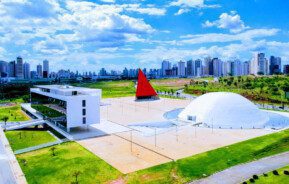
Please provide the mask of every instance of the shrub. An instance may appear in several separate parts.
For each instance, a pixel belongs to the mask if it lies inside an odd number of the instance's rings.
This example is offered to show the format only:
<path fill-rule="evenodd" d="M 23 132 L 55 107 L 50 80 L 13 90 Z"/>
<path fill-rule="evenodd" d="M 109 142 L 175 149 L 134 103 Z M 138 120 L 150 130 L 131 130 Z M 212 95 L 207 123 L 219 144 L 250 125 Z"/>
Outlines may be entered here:
<path fill-rule="evenodd" d="M 288 170 L 284 170 L 284 172 L 282 172 L 286 175 L 289 175 L 289 171 Z"/>
<path fill-rule="evenodd" d="M 255 180 L 252 178 L 251 177 L 249 181 L 252 183 L 255 183 Z"/>
<path fill-rule="evenodd" d="M 246 180 L 244 183 L 243 181 L 243 184 L 247 184 Z"/>
<path fill-rule="evenodd" d="M 257 180 L 259 177 L 257 175 L 253 175 L 253 179 Z"/>
<path fill-rule="evenodd" d="M 265 173 L 264 174 L 263 172 L 263 176 L 266 177 L 269 175 Z"/>
<path fill-rule="evenodd" d="M 278 171 L 276 170 L 274 170 L 273 173 L 275 175 L 279 175 Z"/>

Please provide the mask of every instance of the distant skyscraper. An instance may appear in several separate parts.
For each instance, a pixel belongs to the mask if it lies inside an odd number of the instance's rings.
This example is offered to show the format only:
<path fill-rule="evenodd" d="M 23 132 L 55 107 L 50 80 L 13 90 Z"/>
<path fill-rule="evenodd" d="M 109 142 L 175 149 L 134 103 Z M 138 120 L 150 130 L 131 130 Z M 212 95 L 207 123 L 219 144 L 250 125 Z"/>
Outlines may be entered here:
<path fill-rule="evenodd" d="M 16 69 L 15 73 L 17 78 L 22 79 L 24 78 L 23 71 L 23 61 L 22 57 L 18 56 L 20 57 L 17 57 L 16 64 Z"/>
<path fill-rule="evenodd" d="M 43 71 L 42 70 L 42 66 L 43 65 L 39 64 L 37 66 L 37 74 L 38 78 L 42 78 Z"/>
<path fill-rule="evenodd" d="M 44 60 L 43 63 L 43 78 L 48 78 L 49 76 L 49 61 L 48 60 Z"/>
<path fill-rule="evenodd" d="M 186 76 L 185 70 L 186 72 L 185 62 L 181 61 L 179 61 L 178 64 L 178 76 Z"/>
<path fill-rule="evenodd" d="M 0 77 L 7 77 L 8 75 L 8 63 L 4 61 L 0 61 Z"/>
<path fill-rule="evenodd" d="M 16 65 L 15 61 L 11 61 L 10 63 L 9 61 L 8 68 L 8 76 L 11 77 L 15 77 L 16 75 Z"/>
<path fill-rule="evenodd" d="M 255 53 L 253 58 L 250 64 L 251 65 L 250 68 L 250 73 L 256 75 L 264 75 L 268 74 L 269 67 L 268 66 L 268 61 L 265 57 L 265 54 L 263 53 Z"/>
<path fill-rule="evenodd" d="M 195 67 L 194 71 L 195 75 L 196 76 L 200 77 L 202 74 L 202 60 L 198 59 L 196 60 L 195 61 Z"/>
<path fill-rule="evenodd" d="M 246 62 L 242 63 L 242 75 L 249 75 L 250 73 L 249 74 L 250 70 L 250 62 L 248 61 L 244 61 Z"/>
<path fill-rule="evenodd" d="M 194 62 L 192 60 L 188 60 L 187 63 L 187 76 L 194 76 L 194 70 L 195 66 L 194 68 Z"/>
<path fill-rule="evenodd" d="M 278 74 L 281 73 L 281 59 L 280 57 L 276 57 L 272 56 L 270 57 L 269 66 L 269 73 L 270 75 L 274 74 Z"/>
<path fill-rule="evenodd" d="M 30 64 L 26 62 L 25 62 L 23 66 L 23 69 L 24 79 L 30 79 Z"/>
<path fill-rule="evenodd" d="M 208 76 L 209 74 L 209 67 L 211 60 L 211 58 L 210 57 L 206 57 L 203 62 L 203 74 L 204 76 Z"/>
<path fill-rule="evenodd" d="M 162 72 L 162 76 L 166 76 L 166 70 L 172 69 L 171 68 L 171 64 L 168 60 L 164 60 L 162 63 L 162 67 L 161 68 Z"/>
<path fill-rule="evenodd" d="M 284 65 L 283 68 L 283 73 L 287 75 L 289 74 L 289 65 Z"/>
<path fill-rule="evenodd" d="M 220 59 L 216 58 L 215 58 L 212 60 L 213 64 L 213 74 L 215 77 L 219 77 L 223 75 L 222 72 L 223 69 L 221 68 L 223 68 L 222 63 L 222 61 Z"/>

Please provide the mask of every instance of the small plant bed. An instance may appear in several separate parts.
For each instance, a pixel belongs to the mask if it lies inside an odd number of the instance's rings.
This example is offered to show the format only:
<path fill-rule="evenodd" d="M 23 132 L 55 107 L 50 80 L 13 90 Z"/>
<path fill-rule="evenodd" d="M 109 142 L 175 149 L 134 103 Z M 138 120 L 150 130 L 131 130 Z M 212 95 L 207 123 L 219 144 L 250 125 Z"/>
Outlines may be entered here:
<path fill-rule="evenodd" d="M 45 116 L 51 118 L 60 117 L 66 115 L 58 111 L 43 105 L 35 105 L 35 104 L 31 106 L 33 108 L 38 111 Z"/>
<path fill-rule="evenodd" d="M 115 169 L 104 161 L 93 154 L 84 148 L 76 142 L 67 142 L 59 145 L 38 150 L 22 154 L 17 155 L 18 162 L 19 162 L 22 169 L 25 174 L 28 183 L 36 183 L 40 184 L 53 183 L 81 183 L 85 184 L 96 183 L 108 183 L 115 180 L 119 179 L 122 175 L 119 171 Z"/>
<path fill-rule="evenodd" d="M 21 109 L 20 105 L 16 105 L 14 106 L 0 107 L 0 120 L 1 122 L 5 120 L 2 119 L 5 117 L 9 118 L 7 120 L 7 122 L 15 122 L 26 121 L 30 119 Z"/>
<path fill-rule="evenodd" d="M 56 141 L 56 138 L 46 131 L 42 131 L 36 130 L 38 131 L 22 130 L 16 131 L 9 131 L 5 132 L 7 138 L 13 151 L 30 147 L 46 143 Z"/>
<path fill-rule="evenodd" d="M 247 183 L 247 184 L 251 183 L 264 184 L 282 184 L 289 183 L 289 164 L 288 166 L 272 171 L 268 173 L 265 173 L 261 175 L 257 176 L 257 175 L 252 176 L 251 178 L 244 182 L 243 183 L 243 184 Z"/>

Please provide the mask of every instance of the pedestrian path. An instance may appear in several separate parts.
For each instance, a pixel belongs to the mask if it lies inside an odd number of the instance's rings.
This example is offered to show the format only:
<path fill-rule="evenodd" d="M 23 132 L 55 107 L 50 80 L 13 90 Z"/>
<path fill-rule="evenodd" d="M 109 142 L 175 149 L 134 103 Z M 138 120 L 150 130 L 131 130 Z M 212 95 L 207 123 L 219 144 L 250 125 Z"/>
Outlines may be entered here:
<path fill-rule="evenodd" d="M 189 184 L 238 184 L 250 178 L 254 175 L 258 175 L 269 172 L 276 169 L 289 165 L 289 152 L 285 152 L 280 154 L 260 159 L 252 162 L 239 165 L 229 168 L 225 170 L 212 175 L 206 178 L 194 181 Z"/>
<path fill-rule="evenodd" d="M 61 139 L 63 140 L 58 140 L 56 141 L 43 144 L 42 144 L 35 146 L 22 149 L 14 151 L 14 153 L 15 155 L 24 153 L 28 152 L 33 151 L 44 148 L 56 145 L 61 144 L 61 143 L 69 141 L 68 139 Z"/>

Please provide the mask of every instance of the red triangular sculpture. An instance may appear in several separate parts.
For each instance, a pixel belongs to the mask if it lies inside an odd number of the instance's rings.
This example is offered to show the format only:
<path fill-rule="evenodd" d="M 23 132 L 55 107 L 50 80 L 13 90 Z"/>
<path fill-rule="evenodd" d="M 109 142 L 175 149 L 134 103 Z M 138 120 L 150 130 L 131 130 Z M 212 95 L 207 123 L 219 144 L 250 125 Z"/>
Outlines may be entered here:
<path fill-rule="evenodd" d="M 149 82 L 144 74 L 140 68 L 138 71 L 138 81 L 136 93 L 136 98 L 148 98 L 157 96 L 157 94 L 156 92 Z"/>

